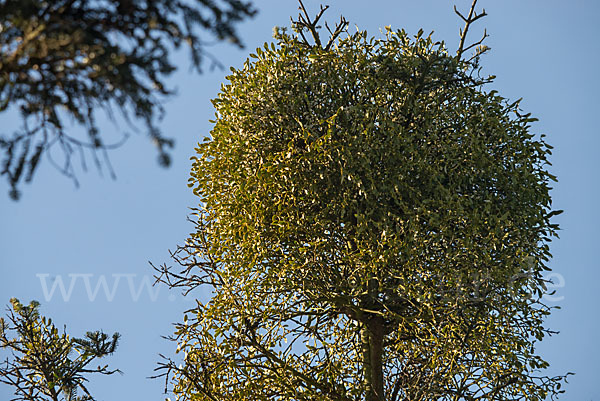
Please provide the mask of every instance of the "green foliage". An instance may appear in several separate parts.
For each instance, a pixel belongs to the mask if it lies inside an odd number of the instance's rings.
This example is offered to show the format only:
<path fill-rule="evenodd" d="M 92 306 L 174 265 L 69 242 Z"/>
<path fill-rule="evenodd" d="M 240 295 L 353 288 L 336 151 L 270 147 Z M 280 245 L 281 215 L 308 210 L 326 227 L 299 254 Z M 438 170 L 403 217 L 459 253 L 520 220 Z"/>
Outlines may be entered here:
<path fill-rule="evenodd" d="M 415 37 L 388 28 L 380 40 L 358 31 L 325 48 L 278 29 L 277 42 L 257 50 L 240 70 L 234 69 L 214 102 L 216 117 L 210 137 L 197 146 L 189 184 L 199 199 L 197 230 L 174 257 L 184 270 L 159 269 L 168 285 L 189 290 L 207 285 L 213 297 L 189 311 L 175 333 L 182 362 L 166 361 L 157 369 L 170 380 L 179 400 L 518 400 L 541 400 L 558 395 L 563 377 L 546 377 L 542 370 L 549 365 L 534 351 L 536 343 L 550 332 L 541 324 L 551 309 L 542 303 L 550 240 L 559 228 L 551 222 L 550 182 L 556 180 L 546 169 L 551 147 L 529 131 L 533 118 L 493 91 L 486 91 L 474 63 L 449 54 L 443 44 L 420 32 Z"/>
<path fill-rule="evenodd" d="M 5 176 L 11 187 L 11 197 L 18 198 L 17 185 L 23 181 L 29 182 L 42 156 L 55 146 L 62 152 L 66 162 L 60 168 L 66 175 L 75 178 L 70 159 L 73 153 L 89 151 L 98 165 L 106 158 L 106 152 L 119 144 L 110 144 L 100 133 L 95 121 L 96 111 L 103 108 L 111 117 L 113 107 L 122 112 L 129 122 L 130 116 L 143 123 L 160 153 L 159 160 L 164 167 L 169 164 L 168 148 L 173 146 L 173 141 L 160 133 L 155 120 L 162 114 L 161 99 L 171 92 L 165 88 L 164 79 L 176 69 L 169 54 L 185 42 L 189 45 L 193 65 L 199 72 L 203 58 L 208 57 L 219 64 L 206 50 L 198 32 L 203 29 L 212 36 L 242 45 L 234 26 L 237 22 L 256 13 L 251 5 L 237 0 L 151 1 L 115 0 L 99 1 L 0 0 L 0 113 L 11 106 L 18 108 L 22 114 L 23 128 L 11 136 L 0 137 L 0 147 L 5 154 L 0 173 Z M 65 121 L 73 120 L 87 131 L 87 139 L 66 130 Z"/>
<path fill-rule="evenodd" d="M 33 401 L 52 400 L 77 401 L 94 400 L 85 385 L 87 374 L 96 373 L 111 375 L 119 370 L 109 370 L 107 365 L 90 369 L 89 365 L 97 359 L 112 354 L 117 346 L 119 334 L 115 333 L 111 338 L 103 332 L 87 332 L 84 339 L 74 339 L 64 332 L 60 333 L 51 320 L 39 315 L 39 302 L 33 301 L 27 306 L 22 304 L 16 299 L 11 299 L 12 308 L 9 312 L 7 319 L 0 318 L 0 347 L 10 350 L 12 356 L 0 365 L 0 381 L 14 387 L 16 400 Z M 84 393 L 80 396 L 76 395 L 80 389 Z"/>

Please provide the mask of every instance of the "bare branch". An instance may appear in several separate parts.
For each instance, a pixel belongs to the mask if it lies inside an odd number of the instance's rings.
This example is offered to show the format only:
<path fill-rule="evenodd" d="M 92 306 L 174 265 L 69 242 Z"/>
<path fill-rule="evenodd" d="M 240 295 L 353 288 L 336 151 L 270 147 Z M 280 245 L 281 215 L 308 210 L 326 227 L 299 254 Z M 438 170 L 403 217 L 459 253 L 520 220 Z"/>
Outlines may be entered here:
<path fill-rule="evenodd" d="M 329 6 L 321 7 L 319 12 L 316 16 L 314 20 L 311 21 L 311 18 L 304 5 L 302 1 L 303 0 L 299 0 L 300 7 L 299 8 L 300 12 L 298 19 L 295 23 L 301 33 L 303 29 L 307 29 L 311 34 L 317 46 L 322 47 L 322 43 L 318 31 L 318 22 L 322 16 L 325 11 L 329 8 Z"/>
<path fill-rule="evenodd" d="M 478 15 L 475 11 L 477 0 L 473 0 L 472 4 L 467 17 L 466 17 L 461 13 L 458 10 L 456 6 L 454 6 L 454 10 L 457 15 L 465 22 L 464 28 L 459 31 L 460 37 L 460 41 L 459 46 L 457 52 L 457 58 L 461 59 L 464 52 L 471 48 L 480 44 L 487 36 L 486 31 L 483 38 L 478 42 L 474 44 L 469 46 L 465 50 L 464 46 L 470 25 L 479 19 L 487 15 L 484 8 Z"/>
<path fill-rule="evenodd" d="M 485 39 L 490 36 L 487 34 L 487 30 L 484 29 L 484 33 L 481 39 L 478 41 L 470 45 L 463 50 L 463 53 L 469 50 L 482 44 Z"/>
<path fill-rule="evenodd" d="M 324 46 L 318 31 L 322 27 L 318 25 L 324 13 L 330 6 L 321 6 L 317 15 L 312 19 L 302 1 L 303 0 L 299 0 L 299 7 L 300 13 L 297 20 L 292 22 L 296 30 L 302 39 L 304 44 L 308 46 L 312 46 L 308 41 L 303 31 L 306 30 L 310 32 L 314 42 L 314 46 L 320 47 L 327 51 L 331 48 L 341 33 L 345 31 L 349 23 L 342 15 L 339 20 L 333 31 L 326 21 L 324 25 L 330 35 L 326 45 Z"/>
<path fill-rule="evenodd" d="M 326 22 L 325 25 L 330 34 L 330 38 L 326 46 L 325 45 L 325 50 L 329 50 L 334 43 L 337 38 L 347 27 L 349 23 L 342 15 L 340 18 L 339 24 L 338 22 L 333 33 Z"/>

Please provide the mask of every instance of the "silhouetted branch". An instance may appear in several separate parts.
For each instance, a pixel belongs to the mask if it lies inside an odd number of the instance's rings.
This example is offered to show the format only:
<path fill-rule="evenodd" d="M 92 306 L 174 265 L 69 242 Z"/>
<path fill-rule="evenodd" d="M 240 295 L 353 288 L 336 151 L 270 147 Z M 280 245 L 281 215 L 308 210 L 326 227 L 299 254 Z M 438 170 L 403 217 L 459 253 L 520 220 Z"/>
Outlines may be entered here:
<path fill-rule="evenodd" d="M 320 47 L 327 51 L 329 50 L 341 33 L 344 32 L 349 22 L 341 15 L 340 20 L 336 25 L 333 31 L 332 31 L 327 23 L 324 24 L 330 35 L 326 45 L 324 47 L 319 34 L 320 25 L 318 24 L 324 13 L 329 7 L 321 5 L 319 11 L 313 20 L 301 0 L 299 0 L 300 6 L 299 8 L 300 12 L 297 22 L 292 20 L 292 23 L 298 33 L 302 38 L 304 43 L 310 46 L 308 41 L 304 34 L 304 29 L 310 32 L 316 46 Z"/>
<path fill-rule="evenodd" d="M 50 155 L 53 145 L 62 152 L 58 170 L 75 181 L 75 168 L 70 159 L 84 147 L 90 148 L 96 166 L 105 166 L 111 177 L 115 176 L 107 153 L 116 146 L 104 144 L 111 141 L 104 136 L 96 121 L 97 112 L 102 109 L 114 123 L 112 108 L 120 111 L 124 121 L 131 126 L 134 121 L 144 128 L 157 148 L 159 165 L 166 167 L 170 164 L 169 149 L 173 147 L 173 141 L 162 134 L 157 124 L 165 113 L 161 102 L 173 93 L 167 87 L 166 78 L 178 68 L 170 56 L 173 50 L 187 45 L 191 56 L 191 66 L 199 72 L 207 59 L 209 68 L 221 67 L 216 57 L 206 50 L 207 42 L 200 38 L 206 34 L 242 47 L 242 39 L 235 29 L 239 22 L 254 15 L 256 11 L 251 3 L 237 0 L 192 1 L 182 0 L 109 0 L 100 2 L 91 0 L 57 0 L 50 2 L 42 0 L 29 0 L 25 8 L 20 0 L 0 0 L 0 113 L 12 109 L 21 113 L 22 126 L 11 132 L 0 132 L 0 175 L 8 182 L 10 198 L 19 198 L 18 184 L 31 181 L 45 154 Z M 71 128 L 67 122 L 85 131 L 66 134 Z"/>
<path fill-rule="evenodd" d="M 488 36 L 486 31 L 485 31 L 482 39 L 466 48 L 464 48 L 466 40 L 468 31 L 472 23 L 483 17 L 487 15 L 484 8 L 478 15 L 475 11 L 477 0 L 473 0 L 467 18 L 454 6 L 454 10 L 457 15 L 464 21 L 465 27 L 459 31 L 460 39 L 459 46 L 457 52 L 457 58 L 461 59 L 464 52 L 482 43 L 484 39 Z"/>

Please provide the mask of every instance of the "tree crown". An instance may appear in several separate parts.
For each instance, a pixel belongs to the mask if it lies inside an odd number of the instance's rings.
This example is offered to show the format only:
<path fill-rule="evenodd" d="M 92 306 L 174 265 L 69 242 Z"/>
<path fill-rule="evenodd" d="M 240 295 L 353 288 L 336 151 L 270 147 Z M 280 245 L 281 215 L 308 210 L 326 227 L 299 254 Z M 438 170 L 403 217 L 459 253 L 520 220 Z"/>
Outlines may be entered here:
<path fill-rule="evenodd" d="M 279 399 L 398 400 L 402 399 L 471 400 L 541 400 L 558 395 L 563 377 L 549 378 L 538 373 L 548 364 L 534 352 L 534 344 L 550 332 L 541 324 L 550 309 L 541 302 L 550 238 L 556 235 L 549 189 L 554 177 L 546 170 L 551 147 L 529 131 L 533 118 L 494 91 L 486 91 L 478 72 L 478 55 L 465 61 L 463 40 L 457 56 L 450 55 L 445 46 L 420 32 L 414 36 L 387 28 L 383 38 L 374 38 L 361 31 L 326 43 L 315 34 L 313 44 L 302 34 L 316 28 L 317 19 L 300 18 L 295 36 L 280 28 L 275 35 L 277 42 L 256 50 L 241 69 L 234 69 L 214 102 L 216 116 L 210 138 L 197 146 L 189 184 L 201 202 L 197 210 L 197 231 L 174 256 L 184 269 L 176 274 L 166 267 L 158 269 L 167 284 L 189 289 L 208 284 L 214 297 L 198 306 L 175 333 L 185 364 L 167 362 L 160 368 L 174 375 L 174 391 L 183 399 L 237 399 L 248 396 Z"/>
<path fill-rule="evenodd" d="M 12 356 L 0 365 L 0 382 L 11 385 L 16 393 L 13 400 L 34 401 L 89 401 L 94 400 L 85 384 L 90 373 L 110 375 L 120 371 L 110 369 L 106 366 L 88 367 L 93 362 L 114 352 L 120 336 L 117 332 L 111 337 L 100 331 L 86 333 L 85 338 L 72 338 L 65 332 L 60 333 L 51 320 L 39 314 L 39 302 L 33 301 L 28 305 L 24 305 L 13 297 L 7 318 L 0 318 L 0 348 L 7 348 Z M 84 392 L 78 397 L 78 392 Z"/>

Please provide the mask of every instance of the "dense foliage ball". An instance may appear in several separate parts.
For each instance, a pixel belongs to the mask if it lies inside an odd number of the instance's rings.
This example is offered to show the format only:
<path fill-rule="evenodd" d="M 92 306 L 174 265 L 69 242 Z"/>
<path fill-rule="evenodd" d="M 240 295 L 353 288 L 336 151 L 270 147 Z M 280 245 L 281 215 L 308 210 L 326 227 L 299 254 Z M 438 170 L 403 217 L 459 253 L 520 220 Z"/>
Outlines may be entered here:
<path fill-rule="evenodd" d="M 539 270 L 547 250 L 538 244 L 555 229 L 548 221 L 550 202 L 548 181 L 552 178 L 544 169 L 550 147 L 529 133 L 530 116 L 519 114 L 518 103 L 509 104 L 494 92 L 486 93 L 457 60 L 429 38 L 418 37 L 414 43 L 402 32 L 389 32 L 384 40 L 369 40 L 363 32 L 341 41 L 333 52 L 303 45 L 284 35 L 280 49 L 259 49 L 253 61 L 233 73 L 214 104 L 218 115 L 209 140 L 199 146 L 190 181 L 201 198 L 215 247 L 233 260 L 272 263 L 274 269 L 282 269 L 281 262 L 294 272 L 318 280 L 325 292 L 330 291 L 331 269 L 341 269 L 349 294 L 360 291 L 360 284 L 375 276 L 384 287 L 386 279 L 410 281 L 418 272 L 435 278 L 438 284 L 450 284 L 478 270 L 501 280 L 527 269 Z"/>

